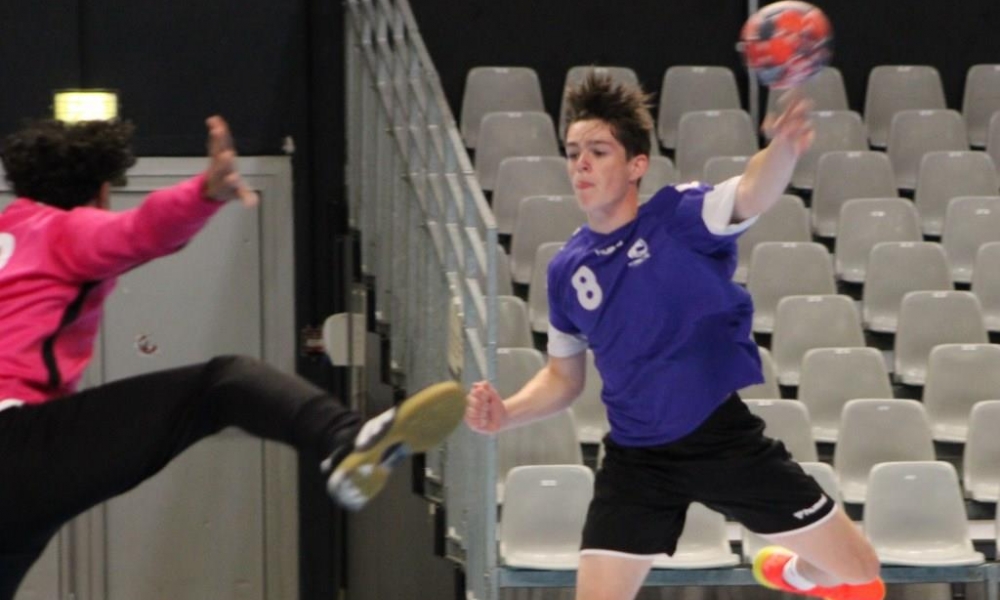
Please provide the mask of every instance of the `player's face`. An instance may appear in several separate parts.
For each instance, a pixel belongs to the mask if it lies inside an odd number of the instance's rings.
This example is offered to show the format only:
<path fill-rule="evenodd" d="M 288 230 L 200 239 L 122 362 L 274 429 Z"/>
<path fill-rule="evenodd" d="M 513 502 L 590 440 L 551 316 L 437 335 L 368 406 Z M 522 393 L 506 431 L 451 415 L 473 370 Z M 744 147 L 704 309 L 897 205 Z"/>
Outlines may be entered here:
<path fill-rule="evenodd" d="M 585 120 L 572 123 L 567 132 L 566 151 L 569 176 L 579 205 L 589 215 L 612 211 L 631 194 L 637 195 L 637 184 L 645 170 L 648 159 L 643 155 L 628 158 L 625 148 L 613 135 L 609 125 L 599 120 Z"/>

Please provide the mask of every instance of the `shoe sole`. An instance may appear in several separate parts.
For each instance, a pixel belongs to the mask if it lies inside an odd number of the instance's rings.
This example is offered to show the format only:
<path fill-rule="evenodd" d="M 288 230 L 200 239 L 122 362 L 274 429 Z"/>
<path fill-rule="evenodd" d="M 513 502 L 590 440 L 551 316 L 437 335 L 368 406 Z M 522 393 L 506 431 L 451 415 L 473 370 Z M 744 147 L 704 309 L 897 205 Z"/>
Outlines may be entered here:
<path fill-rule="evenodd" d="M 465 391 L 457 383 L 449 381 L 432 385 L 413 395 L 396 407 L 396 412 L 389 428 L 370 447 L 352 452 L 343 459 L 330 477 L 327 489 L 337 498 L 339 488 L 349 483 L 367 500 L 375 496 L 383 488 L 394 465 L 401 459 L 411 454 L 425 452 L 440 444 L 462 421 L 466 406 Z"/>

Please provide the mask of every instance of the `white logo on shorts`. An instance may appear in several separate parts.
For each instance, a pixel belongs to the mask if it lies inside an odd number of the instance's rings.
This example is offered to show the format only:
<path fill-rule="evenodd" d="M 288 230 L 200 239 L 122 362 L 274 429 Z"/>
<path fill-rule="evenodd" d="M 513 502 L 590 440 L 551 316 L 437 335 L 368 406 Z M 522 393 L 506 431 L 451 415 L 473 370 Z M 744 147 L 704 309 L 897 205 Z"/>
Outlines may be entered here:
<path fill-rule="evenodd" d="M 802 520 L 820 510 L 827 503 L 828 499 L 826 495 L 823 495 L 818 501 L 811 506 L 795 512 L 793 515 L 797 520 Z"/>

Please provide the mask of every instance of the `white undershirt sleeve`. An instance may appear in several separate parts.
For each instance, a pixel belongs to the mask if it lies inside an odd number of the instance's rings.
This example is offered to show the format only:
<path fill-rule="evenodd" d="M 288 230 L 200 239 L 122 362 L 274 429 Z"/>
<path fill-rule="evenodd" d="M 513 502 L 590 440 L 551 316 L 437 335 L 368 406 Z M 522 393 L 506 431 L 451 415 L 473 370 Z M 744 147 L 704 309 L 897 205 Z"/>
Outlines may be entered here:
<path fill-rule="evenodd" d="M 584 351 L 589 347 L 585 336 L 581 335 L 575 335 L 563 332 L 557 329 L 550 323 L 548 330 L 548 340 L 547 349 L 548 355 L 557 358 L 564 358 L 578 354 Z"/>
<path fill-rule="evenodd" d="M 720 236 L 734 235 L 743 232 L 757 221 L 758 215 L 736 224 L 732 223 L 737 188 L 742 176 L 735 176 L 717 185 L 705 195 L 702 208 L 702 216 L 706 226 L 712 234 Z"/>

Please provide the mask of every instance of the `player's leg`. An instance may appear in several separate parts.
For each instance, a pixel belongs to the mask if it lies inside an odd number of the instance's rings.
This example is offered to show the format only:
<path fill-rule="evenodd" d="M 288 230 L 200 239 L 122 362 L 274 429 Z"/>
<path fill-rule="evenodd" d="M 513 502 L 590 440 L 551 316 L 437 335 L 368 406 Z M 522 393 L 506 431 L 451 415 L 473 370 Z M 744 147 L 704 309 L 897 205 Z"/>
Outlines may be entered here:
<path fill-rule="evenodd" d="M 584 551 L 581 555 L 577 578 L 576 600 L 634 600 L 652 566 L 652 557 L 648 556 L 602 553 L 591 553 Z"/>
<path fill-rule="evenodd" d="M 605 438 L 606 456 L 595 478 L 594 497 L 589 507 L 582 537 L 580 565 L 577 576 L 576 600 L 631 600 L 636 596 L 652 565 L 653 555 L 660 553 L 672 554 L 683 529 L 689 500 L 678 492 L 683 489 L 683 482 L 675 476 L 670 456 L 655 448 L 622 447 Z"/>
<path fill-rule="evenodd" d="M 255 360 L 237 357 L 222 357 L 203 364 L 130 378 L 36 406 L 27 406 L 0 412 L 0 481 L 13 482 L 0 497 L 0 537 L 6 532 L 56 527 L 92 506 L 128 490 L 152 476 L 193 443 L 228 426 L 236 426 L 262 438 L 284 442 L 318 459 L 338 455 L 326 464 L 333 472 L 356 453 L 364 460 L 354 460 L 348 472 L 369 475 L 383 482 L 386 469 L 372 454 L 374 448 L 394 459 L 393 450 L 421 450 L 438 441 L 460 422 L 464 409 L 464 394 L 454 384 L 441 393 L 420 396 L 400 406 L 397 413 L 375 418 L 379 426 L 366 428 L 375 432 L 360 439 L 360 417 L 318 387 Z M 351 507 L 358 507 L 381 485 L 357 486 L 365 488 L 348 498 Z M 361 475 L 350 480 L 365 482 Z"/>
<path fill-rule="evenodd" d="M 838 600 L 880 600 L 884 595 L 884 586 L 879 578 L 880 567 L 878 557 L 869 543 L 843 510 L 837 509 L 821 522 L 804 530 L 766 535 L 767 539 L 777 545 L 762 550 L 754 560 L 754 574 L 762 584 L 789 591 Z"/>
<path fill-rule="evenodd" d="M 47 532 L 34 536 L 29 539 L 6 539 L 0 540 L 0 600 L 13 600 L 18 588 L 31 567 L 43 553 L 53 535 Z"/>
<path fill-rule="evenodd" d="M 712 416 L 710 426 L 701 430 L 701 441 L 715 446 L 712 459 L 698 461 L 699 472 L 712 474 L 706 477 L 692 473 L 694 498 L 734 518 L 749 529 L 785 548 L 769 547 L 755 558 L 755 575 L 763 585 L 791 592 L 839 600 L 883 600 L 884 587 L 879 579 L 879 561 L 870 544 L 835 502 L 825 494 L 819 484 L 796 464 L 781 443 L 763 436 L 764 422 L 749 411 L 735 395 Z"/>

